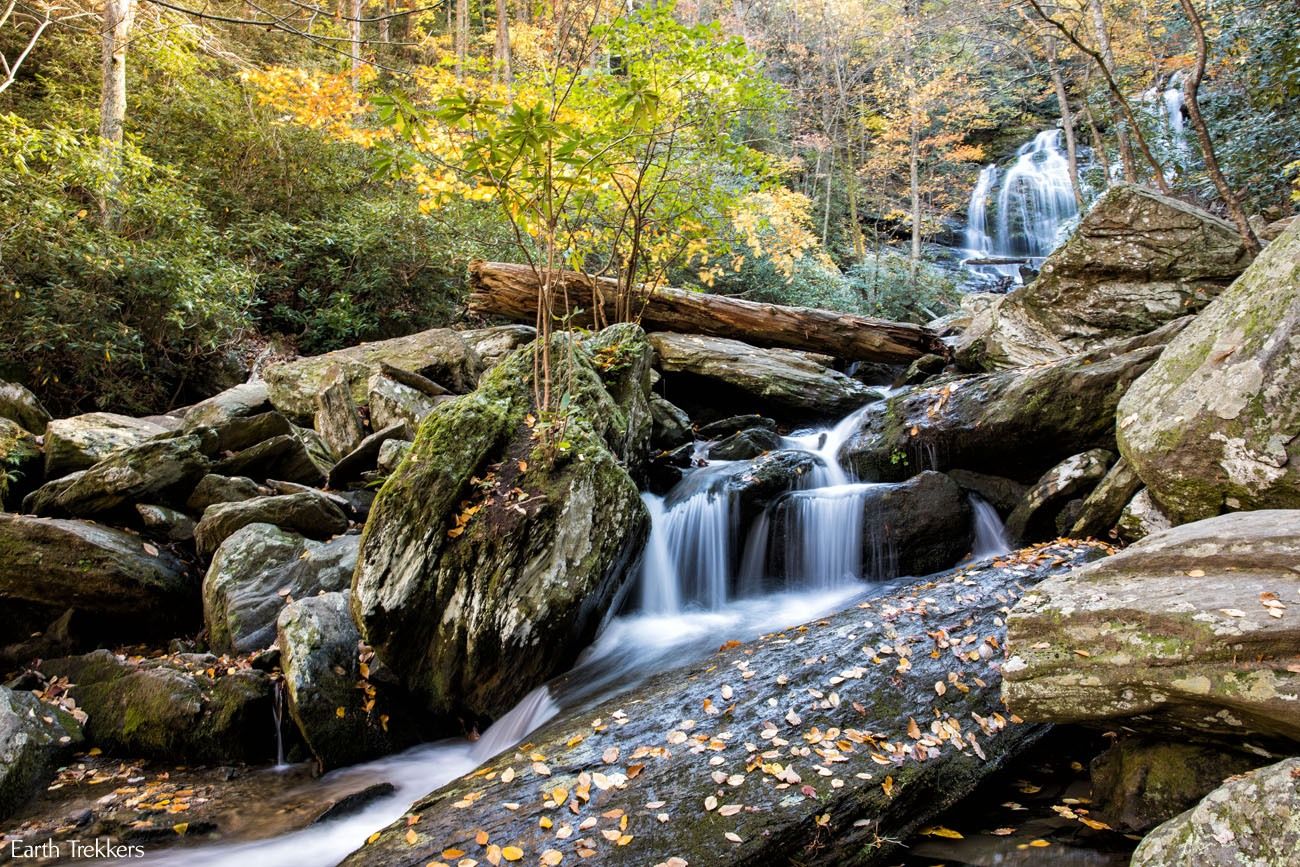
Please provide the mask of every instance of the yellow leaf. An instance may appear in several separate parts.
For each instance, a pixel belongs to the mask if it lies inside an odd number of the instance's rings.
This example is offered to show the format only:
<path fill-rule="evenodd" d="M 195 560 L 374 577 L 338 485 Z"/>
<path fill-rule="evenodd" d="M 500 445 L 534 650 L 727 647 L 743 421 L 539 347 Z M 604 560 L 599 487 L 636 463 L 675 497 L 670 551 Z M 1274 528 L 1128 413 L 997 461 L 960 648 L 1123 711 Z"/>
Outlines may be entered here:
<path fill-rule="evenodd" d="M 488 843 L 489 835 L 485 830 L 478 830 L 475 836 L 476 843 L 480 846 L 484 846 Z"/>
<path fill-rule="evenodd" d="M 341 706 L 337 707 L 335 713 L 338 718 L 344 718 L 346 714 L 345 708 Z"/>
<path fill-rule="evenodd" d="M 462 850 L 450 848 L 445 850 L 441 853 L 441 857 L 448 860 L 454 860 L 463 857 L 466 853 Z M 414 835 L 414 831 L 408 831 L 408 840 Z"/>
<path fill-rule="evenodd" d="M 892 776 L 887 776 L 880 786 L 888 797 L 892 797 L 892 791 L 894 783 Z"/>
<path fill-rule="evenodd" d="M 367 845 L 375 843 L 381 836 L 381 832 L 375 832 L 367 838 Z"/>
<path fill-rule="evenodd" d="M 1111 826 L 1103 822 L 1085 817 L 1079 817 L 1079 821 L 1091 828 L 1095 830 L 1111 830 Z"/>
<path fill-rule="evenodd" d="M 1042 839 L 1036 839 L 1028 843 L 1029 847 L 1040 848 L 1045 848 L 1051 845 L 1049 841 Z"/>
<path fill-rule="evenodd" d="M 924 829 L 920 832 L 924 835 L 954 839 L 964 839 L 964 836 L 958 831 L 942 826 L 933 826 Z"/>
<path fill-rule="evenodd" d="M 511 862 L 518 861 L 523 858 L 523 852 L 519 847 L 513 846 L 507 846 L 502 849 L 501 854 L 504 859 Z"/>
<path fill-rule="evenodd" d="M 175 833 L 181 836 L 185 835 L 189 826 L 189 822 L 184 822 L 180 823 L 177 823 L 172 826 Z"/>

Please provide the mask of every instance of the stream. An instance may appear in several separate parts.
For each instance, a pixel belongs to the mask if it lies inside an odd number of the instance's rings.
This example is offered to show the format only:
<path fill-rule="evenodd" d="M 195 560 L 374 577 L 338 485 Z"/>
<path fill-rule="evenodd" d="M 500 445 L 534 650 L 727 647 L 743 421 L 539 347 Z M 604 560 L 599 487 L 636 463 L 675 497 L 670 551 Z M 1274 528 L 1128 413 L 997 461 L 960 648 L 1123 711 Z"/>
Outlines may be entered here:
<path fill-rule="evenodd" d="M 664 496 L 643 495 L 652 518 L 650 537 L 624 610 L 608 620 L 569 673 L 532 692 L 474 742 L 455 739 L 426 744 L 376 761 L 341 769 L 302 784 L 323 794 L 352 792 L 386 782 L 395 788 L 356 813 L 269 838 L 180 847 L 156 852 L 130 863 L 182 867 L 317 867 L 334 864 L 365 842 L 368 835 L 400 817 L 412 802 L 514 745 L 565 708 L 588 706 L 632 687 L 658 673 L 711 653 L 722 640 L 744 640 L 821 617 L 886 586 L 893 554 L 878 542 L 863 514 L 863 500 L 871 485 L 852 479 L 839 464 L 838 452 L 866 414 L 884 406 L 873 402 L 832 426 L 795 432 L 783 438 L 782 448 L 812 454 L 816 465 L 747 526 L 742 526 L 727 481 L 750 470 L 752 461 L 707 461 L 708 442 L 696 444 L 702 465 L 686 472 L 682 481 Z M 997 514 L 988 504 L 973 500 L 976 529 L 974 556 L 991 556 L 1008 550 Z"/>

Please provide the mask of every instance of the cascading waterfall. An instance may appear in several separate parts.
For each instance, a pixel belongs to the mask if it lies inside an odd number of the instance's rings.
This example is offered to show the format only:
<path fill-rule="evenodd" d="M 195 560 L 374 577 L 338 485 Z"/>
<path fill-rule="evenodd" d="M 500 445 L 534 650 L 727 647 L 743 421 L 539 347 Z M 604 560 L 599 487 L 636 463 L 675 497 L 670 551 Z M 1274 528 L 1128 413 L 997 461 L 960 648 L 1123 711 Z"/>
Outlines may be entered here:
<path fill-rule="evenodd" d="M 1164 153 L 1159 153 L 1166 165 L 1165 172 L 1166 179 L 1172 181 L 1181 169 L 1185 169 L 1192 153 L 1188 140 L 1184 114 L 1185 96 L 1183 88 L 1183 72 L 1177 71 L 1171 75 L 1163 88 L 1153 87 L 1143 93 L 1140 101 L 1143 111 L 1156 122 L 1154 139 Z"/>
<path fill-rule="evenodd" d="M 1007 538 L 1004 525 L 996 509 L 984 499 L 973 494 L 969 497 L 974 517 L 974 540 L 972 550 L 972 560 L 980 560 L 988 557 L 1004 555 L 1010 551 L 1010 544 Z"/>
<path fill-rule="evenodd" d="M 969 257 L 976 258 L 992 256 L 993 251 L 993 239 L 989 236 L 987 226 L 987 215 L 990 192 L 997 183 L 998 169 L 996 165 L 991 164 L 984 167 L 980 172 L 967 209 L 967 218 L 964 239 L 965 251 Z"/>

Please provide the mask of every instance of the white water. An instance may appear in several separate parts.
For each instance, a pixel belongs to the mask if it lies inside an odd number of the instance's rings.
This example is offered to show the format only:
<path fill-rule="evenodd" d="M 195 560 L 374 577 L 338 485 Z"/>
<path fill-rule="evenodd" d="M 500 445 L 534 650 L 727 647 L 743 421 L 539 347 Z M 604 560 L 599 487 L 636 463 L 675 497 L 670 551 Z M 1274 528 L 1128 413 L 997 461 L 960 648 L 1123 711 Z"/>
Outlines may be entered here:
<path fill-rule="evenodd" d="M 1005 555 L 1010 551 L 1011 547 L 1006 535 L 1004 525 L 996 509 L 981 497 L 972 494 L 969 498 L 974 516 L 975 529 L 971 560 L 981 560 L 989 557 Z"/>
<path fill-rule="evenodd" d="M 872 588 L 860 579 L 877 574 L 863 564 L 863 498 L 871 485 L 855 484 L 838 462 L 839 451 L 870 407 L 865 407 L 833 427 L 800 432 L 785 438 L 783 446 L 812 453 L 820 463 L 797 482 L 803 486 L 781 497 L 753 526 L 750 537 L 762 527 L 789 526 L 781 588 L 773 593 L 764 579 L 747 586 L 738 581 L 737 549 L 742 528 L 735 527 L 733 504 L 724 487 L 729 479 L 748 470 L 749 462 L 714 462 L 693 471 L 666 497 L 645 496 L 653 521 L 640 578 L 638 610 L 611 619 L 571 672 L 534 691 L 484 733 L 479 741 L 449 740 L 425 745 L 376 761 L 335 771 L 305 786 L 301 796 L 325 802 L 377 783 L 390 782 L 396 790 L 354 814 L 267 839 L 164 850 L 129 863 L 179 867 L 319 867 L 334 864 L 364 843 L 368 835 L 399 818 L 413 801 L 471 770 L 524 738 L 564 708 L 585 707 L 630 688 L 657 673 L 706 655 L 726 640 L 745 640 L 812 620 L 842 608 Z M 791 520 L 772 518 L 783 502 Z"/>
<path fill-rule="evenodd" d="M 1183 86 L 1183 73 L 1179 71 L 1171 75 L 1163 90 L 1153 87 L 1142 94 L 1141 103 L 1144 113 L 1155 121 L 1156 131 L 1154 139 L 1158 147 L 1158 155 L 1165 164 L 1165 177 L 1171 182 L 1187 165 L 1192 155 L 1187 136 L 1186 124 L 1183 112 L 1185 101 Z"/>

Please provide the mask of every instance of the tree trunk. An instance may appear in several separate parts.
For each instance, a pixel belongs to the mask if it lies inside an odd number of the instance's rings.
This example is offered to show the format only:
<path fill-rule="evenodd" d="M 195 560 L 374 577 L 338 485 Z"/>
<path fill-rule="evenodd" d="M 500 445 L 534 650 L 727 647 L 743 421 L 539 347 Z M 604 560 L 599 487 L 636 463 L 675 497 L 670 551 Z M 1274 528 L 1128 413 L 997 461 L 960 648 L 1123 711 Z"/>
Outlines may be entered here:
<path fill-rule="evenodd" d="M 382 43 L 387 44 L 391 42 L 391 17 L 395 11 L 393 0 L 384 0 L 384 9 L 383 16 L 379 24 L 379 36 Z"/>
<path fill-rule="evenodd" d="M 348 22 L 351 88 L 355 91 L 359 90 L 360 84 L 361 58 L 361 21 L 363 6 L 362 0 L 350 0 L 350 17 Z"/>
<path fill-rule="evenodd" d="M 509 31 L 508 0 L 496 0 L 496 37 L 494 61 L 493 81 L 503 81 L 508 87 L 512 82 L 511 53 Z"/>
<path fill-rule="evenodd" d="M 1199 87 L 1205 71 L 1207 55 L 1207 42 L 1200 16 L 1190 0 L 1179 0 L 1196 40 L 1196 61 L 1185 82 L 1185 102 L 1191 122 L 1201 146 L 1206 169 L 1237 228 L 1247 249 L 1253 254 L 1257 254 L 1261 247 L 1236 193 L 1229 185 L 1220 168 L 1208 128 L 1200 112 L 1198 99 Z"/>
<path fill-rule="evenodd" d="M 904 60 L 908 91 L 909 135 L 909 183 L 911 214 L 911 246 L 909 272 L 911 287 L 916 288 L 921 252 L 921 207 L 919 187 L 919 154 L 920 134 L 916 92 L 917 88 L 915 62 L 915 13 L 913 0 L 904 3 L 904 15 L 908 24 Z"/>
<path fill-rule="evenodd" d="M 1118 147 L 1125 180 L 1131 183 L 1136 183 L 1136 167 L 1130 139 L 1114 95 L 1110 94 L 1109 98 L 1115 122 Z M 1114 58 L 1104 17 L 1104 11 L 1100 0 L 1089 0 L 1088 4 L 1094 30 L 1103 63 L 1103 74 L 1110 78 L 1114 66 Z"/>
<path fill-rule="evenodd" d="M 454 44 L 456 58 L 455 63 L 455 73 L 458 80 L 463 80 L 468 56 L 469 26 L 469 19 L 468 0 L 456 0 L 455 12 L 456 12 Z"/>
<path fill-rule="evenodd" d="M 934 333 L 924 327 L 823 310 L 781 306 L 669 288 L 659 288 L 648 294 L 638 291 L 631 307 L 647 330 L 673 331 L 736 339 L 758 346 L 779 347 L 824 353 L 846 360 L 904 363 L 926 354 L 947 355 L 946 347 Z M 469 309 L 478 314 L 503 316 L 523 322 L 535 322 L 538 314 L 539 278 L 530 266 L 504 263 L 476 262 L 471 265 Z M 575 318 L 574 325 L 592 325 L 593 284 L 598 291 L 605 321 L 618 321 L 615 305 L 619 294 L 616 281 L 604 278 L 594 281 L 588 276 L 566 271 L 560 273 L 552 294 L 562 290 L 571 309 L 581 308 L 586 312 Z"/>
<path fill-rule="evenodd" d="M 106 183 L 100 198 L 100 217 L 105 225 L 112 225 L 116 220 L 116 199 L 120 182 L 120 149 L 123 139 L 127 92 L 127 51 L 135 13 L 134 0 L 106 0 L 103 15 L 102 44 L 102 81 L 100 115 L 100 134 L 106 167 Z"/>
<path fill-rule="evenodd" d="M 1058 60 L 1058 43 L 1054 37 L 1047 37 L 1047 54 L 1050 73 L 1056 93 L 1060 110 L 1063 132 L 1066 145 L 1069 175 L 1073 192 L 1077 207 L 1082 211 L 1085 204 L 1078 173 L 1078 164 L 1073 115 L 1069 105 L 1068 95 Z"/>

